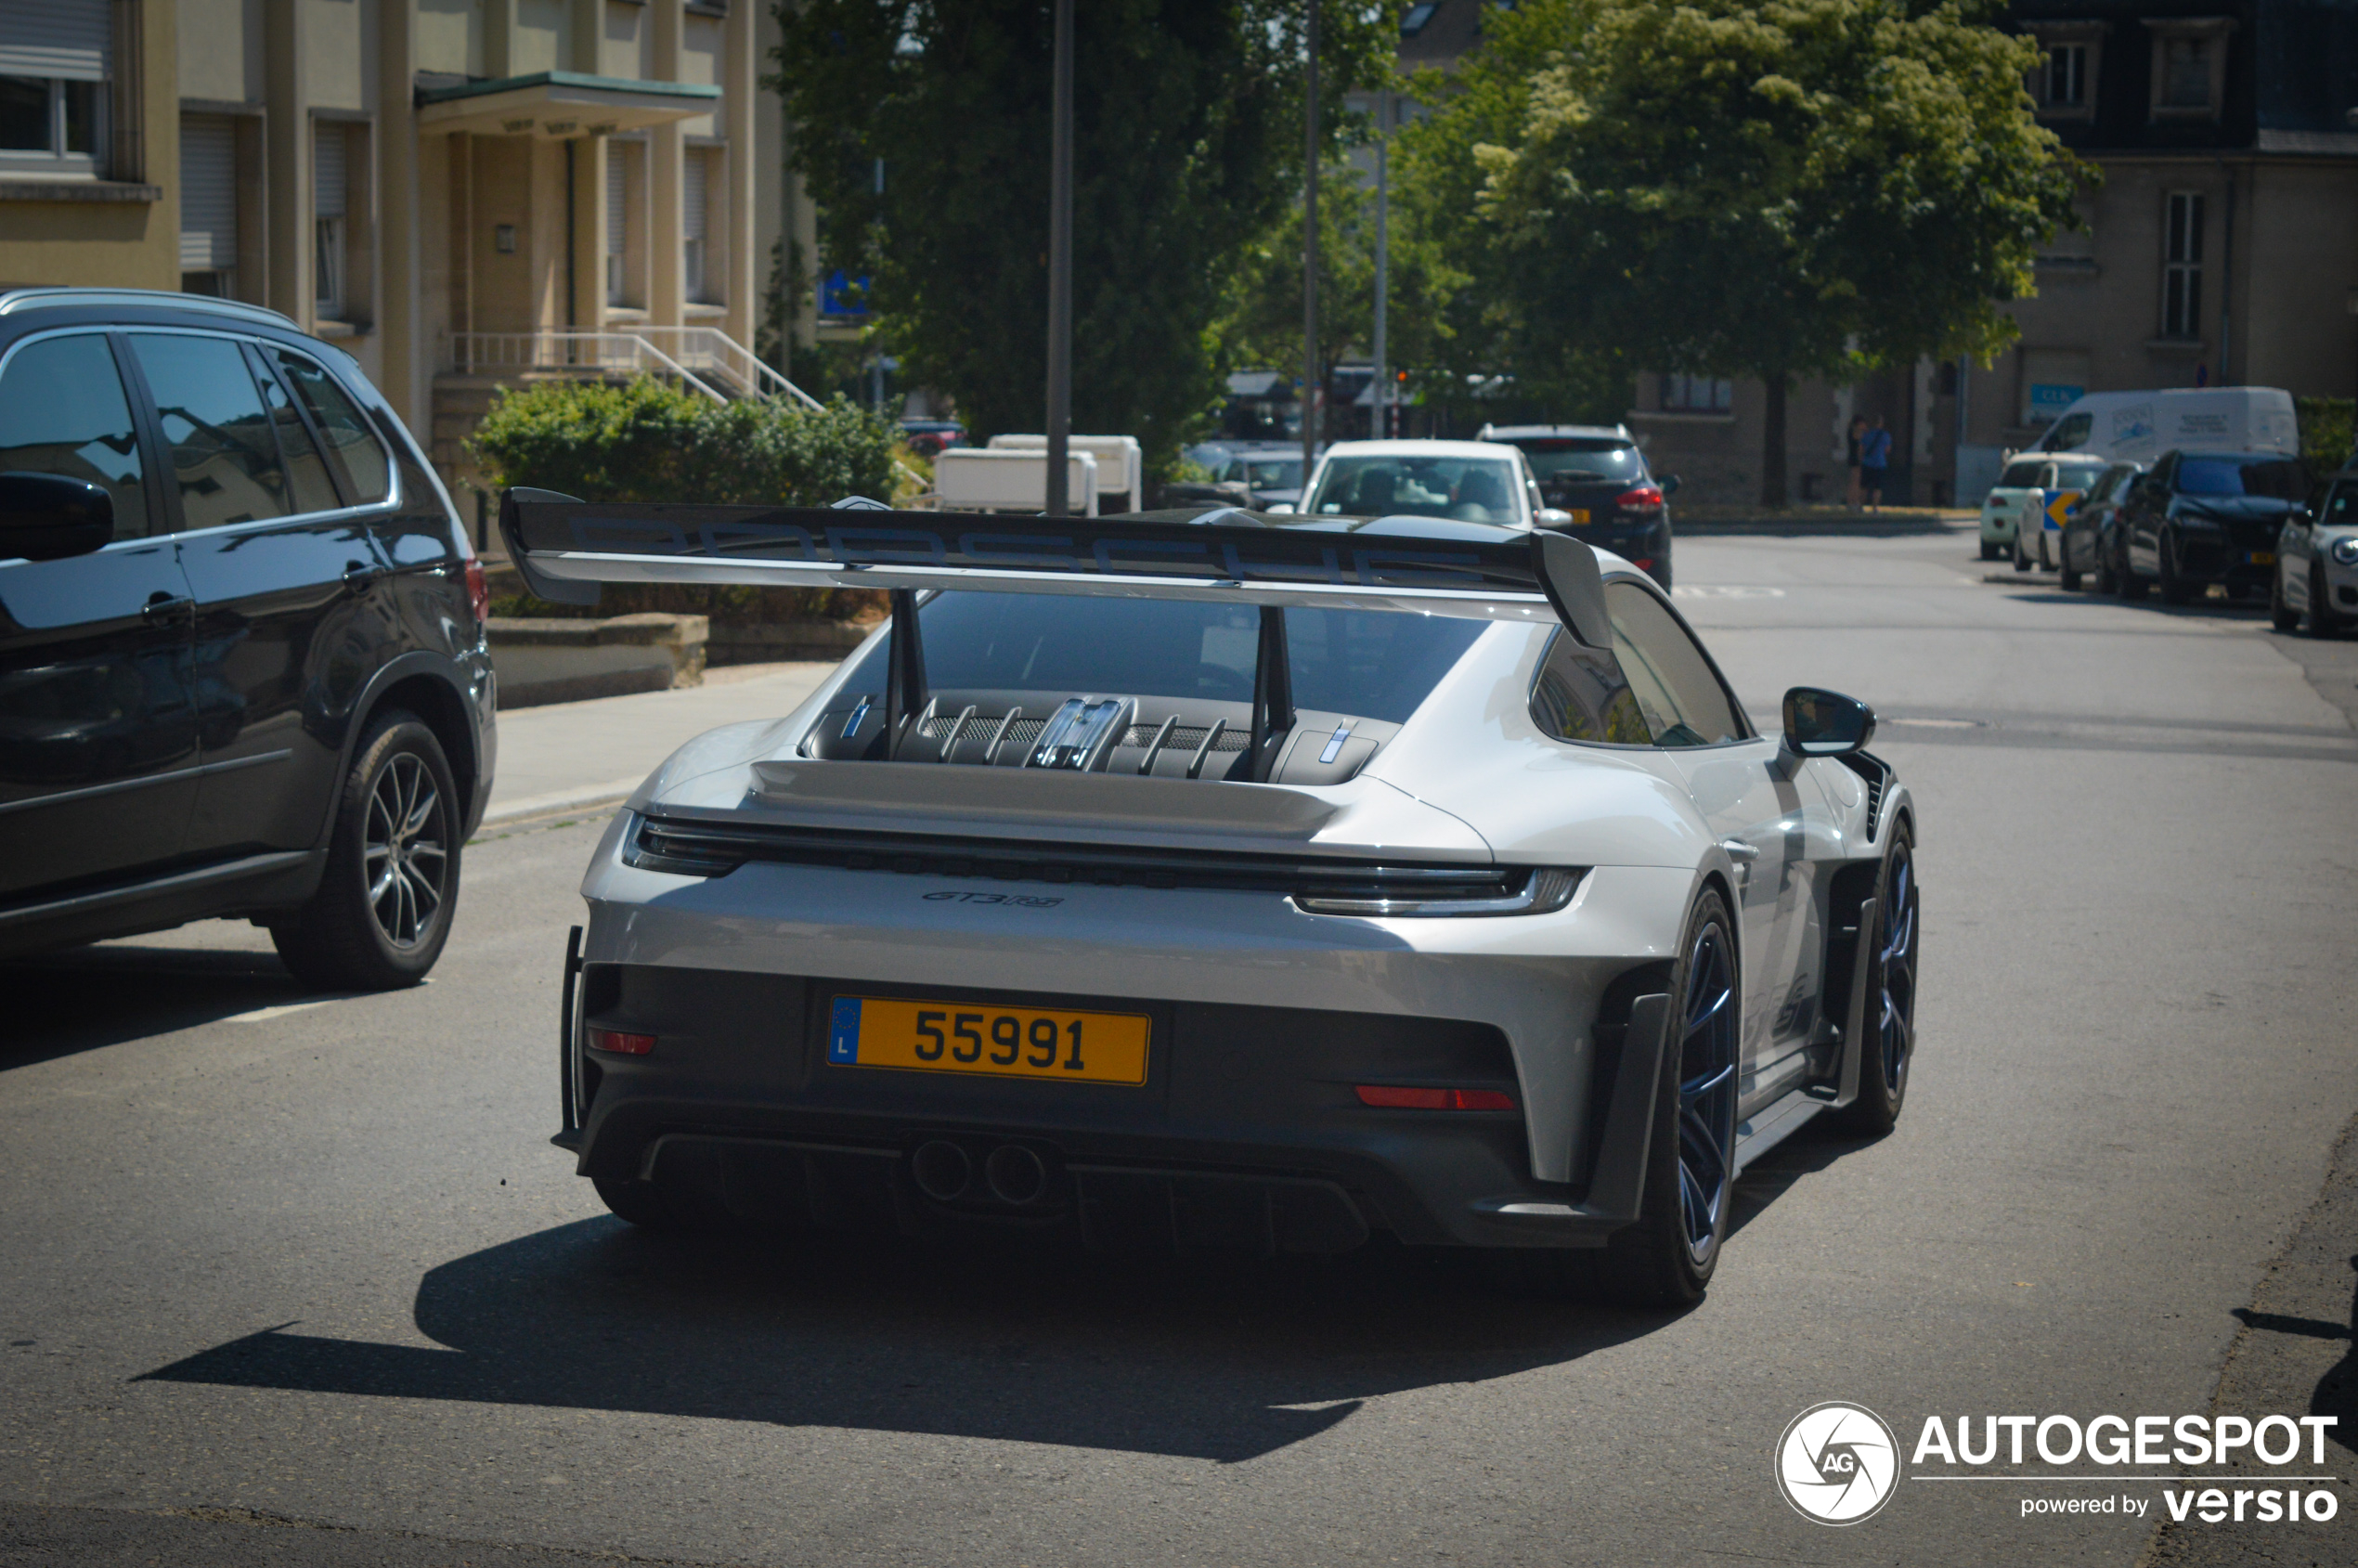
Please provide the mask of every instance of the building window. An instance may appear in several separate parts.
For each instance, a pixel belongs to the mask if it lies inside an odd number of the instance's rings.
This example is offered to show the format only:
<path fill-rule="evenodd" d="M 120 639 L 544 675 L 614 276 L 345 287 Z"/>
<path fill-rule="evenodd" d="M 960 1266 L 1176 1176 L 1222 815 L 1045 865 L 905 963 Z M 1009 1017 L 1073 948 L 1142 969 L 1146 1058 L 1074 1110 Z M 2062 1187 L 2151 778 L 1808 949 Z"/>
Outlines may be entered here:
<path fill-rule="evenodd" d="M 708 181 L 712 154 L 703 149 L 689 149 L 683 162 L 683 279 L 686 298 L 691 302 L 710 303 L 710 269 L 708 266 Z"/>
<path fill-rule="evenodd" d="M 349 184 L 347 162 L 348 142 L 347 128 L 340 123 L 322 123 L 315 125 L 314 179 L 315 194 L 315 316 L 323 320 L 343 320 L 347 307 Z"/>
<path fill-rule="evenodd" d="M 2228 41 L 2235 22 L 2223 18 L 2147 20 L 2153 38 L 2151 108 L 2156 119 L 2216 117 L 2223 93 Z"/>
<path fill-rule="evenodd" d="M 1665 411 L 1680 412 L 1726 413 L 1731 409 L 1733 383 L 1729 380 L 1674 373 L 1663 375 L 1661 385 L 1661 407 Z"/>
<path fill-rule="evenodd" d="M 2050 108 L 2083 108 L 2086 102 L 2088 50 L 2085 44 L 2056 44 L 2046 50 L 2043 106 Z"/>
<path fill-rule="evenodd" d="M 2162 335 L 2167 338 L 2196 339 L 2201 337 L 2201 262 L 2203 246 L 2204 196 L 2196 192 L 2173 192 L 2168 196 L 2165 228 Z"/>
<path fill-rule="evenodd" d="M 0 0 L 0 173 L 97 175 L 104 168 L 114 19 L 110 0 Z"/>
<path fill-rule="evenodd" d="M 227 117 L 189 115 L 182 118 L 180 139 L 180 262 L 183 292 L 226 298 L 235 296 L 234 270 L 238 254 L 236 124 Z"/>
<path fill-rule="evenodd" d="M 628 258 L 629 231 L 628 175 L 624 146 L 609 141 L 607 148 L 606 182 L 606 229 L 604 241 L 605 297 L 608 306 L 627 306 L 628 303 Z"/>

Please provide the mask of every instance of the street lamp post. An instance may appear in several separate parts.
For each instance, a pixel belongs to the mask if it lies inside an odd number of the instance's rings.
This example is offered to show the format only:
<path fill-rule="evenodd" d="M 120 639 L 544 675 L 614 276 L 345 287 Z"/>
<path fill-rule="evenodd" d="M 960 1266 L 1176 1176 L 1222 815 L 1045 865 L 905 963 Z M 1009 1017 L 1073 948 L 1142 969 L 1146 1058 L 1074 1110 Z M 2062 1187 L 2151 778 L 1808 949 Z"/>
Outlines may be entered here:
<path fill-rule="evenodd" d="M 1377 139 L 1375 149 L 1377 196 L 1375 248 L 1375 291 L 1372 325 L 1371 434 L 1378 439 L 1389 439 L 1393 434 L 1387 418 L 1391 386 L 1387 356 L 1388 253 L 1388 146 L 1391 124 L 1392 94 L 1385 89 L 1377 96 Z"/>
<path fill-rule="evenodd" d="M 1305 126 L 1306 167 L 1304 218 L 1304 367 L 1302 400 L 1302 500 L 1307 502 L 1307 485 L 1315 461 L 1319 382 L 1317 273 L 1319 244 L 1317 201 L 1319 177 L 1318 89 L 1319 0 L 1307 0 L 1307 102 Z"/>
<path fill-rule="evenodd" d="M 1052 516 L 1069 515 L 1068 449 L 1070 427 L 1072 304 L 1071 246 L 1073 105 L 1073 0 L 1056 0 L 1054 34 L 1051 211 L 1050 214 L 1045 514 Z"/>

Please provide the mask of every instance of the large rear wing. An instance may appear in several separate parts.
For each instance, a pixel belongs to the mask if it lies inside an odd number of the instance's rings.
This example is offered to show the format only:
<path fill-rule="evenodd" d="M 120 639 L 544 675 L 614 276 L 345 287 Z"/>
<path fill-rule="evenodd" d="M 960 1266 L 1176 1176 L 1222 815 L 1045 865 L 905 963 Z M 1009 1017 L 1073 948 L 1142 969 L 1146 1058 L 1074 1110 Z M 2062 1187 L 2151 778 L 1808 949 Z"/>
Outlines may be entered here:
<path fill-rule="evenodd" d="M 1586 645 L 1610 647 L 1600 570 L 1593 550 L 1567 535 L 1412 516 L 1372 518 L 1276 516 L 1216 506 L 1088 519 L 895 511 L 875 507 L 792 508 L 721 505 L 590 503 L 545 491 L 514 488 L 504 496 L 499 522 L 511 556 L 535 595 L 562 603 L 596 603 L 600 584 L 631 582 L 1058 593 L 1187 599 L 1271 605 L 1406 611 L 1489 619 L 1561 621 Z"/>
<path fill-rule="evenodd" d="M 891 760 L 932 712 L 915 595 L 925 590 L 1164 598 L 1258 604 L 1261 609 L 1249 746 L 1227 776 L 1264 782 L 1294 721 L 1284 607 L 1369 609 L 1505 620 L 1558 620 L 1584 645 L 1611 648 L 1602 580 L 1595 551 L 1565 535 L 1418 517 L 1281 517 L 1218 507 L 1084 519 L 894 511 L 865 502 L 819 509 L 656 504 L 604 505 L 520 488 L 503 498 L 499 525 L 511 555 L 534 594 L 560 603 L 593 604 L 606 581 L 887 590 L 891 601 L 885 719 L 869 755 Z M 1119 704 L 1069 700 L 1073 722 L 1109 724 Z M 1086 769 L 1093 747 L 1076 747 L 1069 765 Z"/>

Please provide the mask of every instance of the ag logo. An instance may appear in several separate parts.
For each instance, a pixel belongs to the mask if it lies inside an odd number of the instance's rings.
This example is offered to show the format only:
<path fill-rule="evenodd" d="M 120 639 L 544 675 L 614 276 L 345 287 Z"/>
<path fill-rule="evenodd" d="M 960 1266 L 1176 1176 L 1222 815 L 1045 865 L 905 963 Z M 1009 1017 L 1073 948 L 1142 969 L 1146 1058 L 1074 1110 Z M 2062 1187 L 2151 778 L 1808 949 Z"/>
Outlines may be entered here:
<path fill-rule="evenodd" d="M 1836 1526 L 1857 1523 L 1880 1510 L 1896 1489 L 1900 1469 L 1898 1444 L 1891 1429 L 1872 1412 L 1854 1405 L 1833 1402 L 1814 1406 L 1794 1419 L 1782 1432 L 1774 1456 L 1780 1490 L 1795 1510 L 1816 1523 Z"/>

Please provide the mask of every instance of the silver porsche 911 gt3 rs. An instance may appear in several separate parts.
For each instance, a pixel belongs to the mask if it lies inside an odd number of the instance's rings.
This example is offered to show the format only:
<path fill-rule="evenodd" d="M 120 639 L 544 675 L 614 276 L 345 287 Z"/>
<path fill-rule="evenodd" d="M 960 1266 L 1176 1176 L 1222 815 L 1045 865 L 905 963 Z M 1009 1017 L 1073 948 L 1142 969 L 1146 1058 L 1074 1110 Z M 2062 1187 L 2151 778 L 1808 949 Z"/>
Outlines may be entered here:
<path fill-rule="evenodd" d="M 1781 735 L 1759 735 L 1702 644 L 1646 575 L 1567 536 L 1429 518 L 1277 517 L 1224 510 L 1066 520 L 850 510 L 599 506 L 519 490 L 501 513 L 512 554 L 540 594 L 588 603 L 602 580 L 839 585 L 891 590 L 892 618 L 794 714 L 706 733 L 650 776 L 607 830 L 584 882 L 588 932 L 568 962 L 559 1143 L 626 1220 L 690 1226 L 733 1215 L 929 1233 L 1064 1231 L 1099 1247 L 1342 1251 L 1384 1230 L 1405 1244 L 1494 1249 L 1539 1278 L 1586 1278 L 1633 1301 L 1691 1301 L 1713 1275 L 1742 1168 L 1822 1110 L 1876 1131 L 1899 1114 L 1911 1060 L 1918 942 L 1911 796 L 1865 745 L 1874 719 L 1857 700 L 1804 687 L 1786 694 Z"/>

